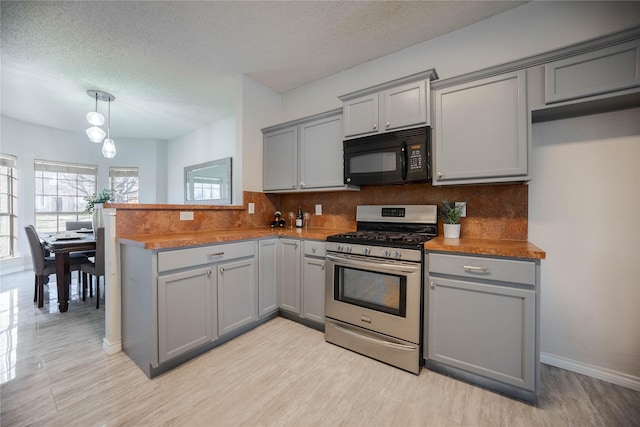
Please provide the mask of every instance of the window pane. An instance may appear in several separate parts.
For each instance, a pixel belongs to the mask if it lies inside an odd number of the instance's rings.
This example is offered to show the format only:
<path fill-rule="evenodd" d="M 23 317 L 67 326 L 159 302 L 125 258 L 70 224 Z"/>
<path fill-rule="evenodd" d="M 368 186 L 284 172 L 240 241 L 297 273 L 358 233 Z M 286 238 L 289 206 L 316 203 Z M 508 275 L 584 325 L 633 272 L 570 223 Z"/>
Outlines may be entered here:
<path fill-rule="evenodd" d="M 97 192 L 97 166 L 35 160 L 36 191 L 35 199 L 36 227 L 39 231 L 58 231 L 65 230 L 67 221 L 89 220 L 91 215 L 84 213 L 86 206 L 85 197 L 93 195 Z"/>
<path fill-rule="evenodd" d="M 16 210 L 17 204 L 17 158 L 6 154 L 0 154 L 0 258 L 6 258 L 14 256 L 17 245 L 16 227 L 17 219 L 17 214 Z"/>
<path fill-rule="evenodd" d="M 110 170 L 110 176 L 111 188 L 114 193 L 114 202 L 119 203 L 138 203 L 138 196 L 139 192 L 138 183 L 138 168 L 124 168 L 112 167 Z"/>

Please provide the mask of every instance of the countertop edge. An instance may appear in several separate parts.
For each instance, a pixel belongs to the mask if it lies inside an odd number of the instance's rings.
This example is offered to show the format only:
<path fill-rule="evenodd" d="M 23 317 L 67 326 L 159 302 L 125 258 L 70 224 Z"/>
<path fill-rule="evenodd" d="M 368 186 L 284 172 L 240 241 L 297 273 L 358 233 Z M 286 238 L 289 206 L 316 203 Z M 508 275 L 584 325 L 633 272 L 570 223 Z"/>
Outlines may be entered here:
<path fill-rule="evenodd" d="M 510 240 L 465 238 L 455 239 L 450 239 L 439 236 L 425 243 L 424 247 L 425 251 L 436 251 L 484 255 L 541 260 L 546 258 L 546 252 L 530 242 L 521 240 Z"/>

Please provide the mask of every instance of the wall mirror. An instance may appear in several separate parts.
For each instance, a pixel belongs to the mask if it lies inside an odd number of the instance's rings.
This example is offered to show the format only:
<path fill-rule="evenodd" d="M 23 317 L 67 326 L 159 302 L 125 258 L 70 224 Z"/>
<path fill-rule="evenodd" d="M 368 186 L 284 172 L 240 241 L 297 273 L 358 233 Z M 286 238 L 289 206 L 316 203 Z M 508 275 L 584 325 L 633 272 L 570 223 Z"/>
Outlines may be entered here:
<path fill-rule="evenodd" d="M 190 166 L 184 167 L 185 197 L 185 204 L 198 204 L 227 205 L 231 204 L 232 184 L 232 157 L 225 158 Z"/>

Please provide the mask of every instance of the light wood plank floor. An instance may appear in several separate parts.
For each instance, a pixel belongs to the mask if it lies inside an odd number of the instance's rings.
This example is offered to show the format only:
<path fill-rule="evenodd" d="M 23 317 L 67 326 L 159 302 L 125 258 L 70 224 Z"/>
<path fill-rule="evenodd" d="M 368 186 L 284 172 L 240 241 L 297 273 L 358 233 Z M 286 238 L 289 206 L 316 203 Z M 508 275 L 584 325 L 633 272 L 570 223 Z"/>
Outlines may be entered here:
<path fill-rule="evenodd" d="M 33 273 L 27 272 L 2 276 L 0 292 L 0 382 L 1 426 L 152 426 L 163 425 L 186 426 L 629 426 L 640 425 L 640 393 L 574 373 L 543 365 L 541 403 L 535 407 L 423 369 L 420 375 L 416 376 L 326 343 L 321 333 L 285 319 L 278 318 L 153 380 L 148 379 L 123 352 L 109 357 L 100 349 L 104 330 L 103 309 L 95 310 L 95 300 L 80 301 L 75 293 L 68 313 L 58 314 L 54 285 L 50 291 L 50 299 L 41 310 L 33 305 Z"/>

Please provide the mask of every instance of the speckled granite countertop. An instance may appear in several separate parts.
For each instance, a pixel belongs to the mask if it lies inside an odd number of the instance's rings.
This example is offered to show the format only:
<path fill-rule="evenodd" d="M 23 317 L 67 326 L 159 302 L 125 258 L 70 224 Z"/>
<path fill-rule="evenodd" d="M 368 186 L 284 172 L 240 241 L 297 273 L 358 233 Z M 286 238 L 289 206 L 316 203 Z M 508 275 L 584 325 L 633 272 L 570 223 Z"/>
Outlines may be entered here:
<path fill-rule="evenodd" d="M 141 247 L 152 250 L 166 249 L 220 243 L 235 241 L 266 238 L 273 237 L 284 237 L 317 240 L 325 240 L 327 236 L 335 234 L 344 233 L 352 230 L 339 229 L 311 228 L 304 229 L 290 228 L 276 228 L 262 227 L 260 228 L 226 229 L 208 232 L 198 232 L 174 234 L 151 234 L 129 235 L 119 237 L 118 241 L 123 244 Z"/>
<path fill-rule="evenodd" d="M 451 239 L 440 236 L 425 243 L 424 248 L 428 251 L 439 251 L 509 257 L 533 259 L 545 259 L 546 253 L 528 241 L 512 240 L 484 239 L 470 238 Z"/>

